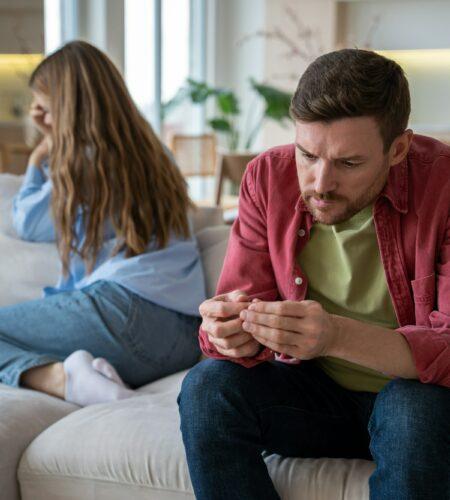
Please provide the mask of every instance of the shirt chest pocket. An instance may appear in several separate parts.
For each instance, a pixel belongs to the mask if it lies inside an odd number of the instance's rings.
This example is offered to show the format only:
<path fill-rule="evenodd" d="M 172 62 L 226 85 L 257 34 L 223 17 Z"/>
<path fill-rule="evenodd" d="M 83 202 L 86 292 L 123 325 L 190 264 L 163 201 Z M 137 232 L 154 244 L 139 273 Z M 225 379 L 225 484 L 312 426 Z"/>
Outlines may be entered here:
<path fill-rule="evenodd" d="M 415 308 L 416 325 L 430 326 L 429 315 L 435 308 L 436 290 L 436 276 L 434 273 L 430 275 L 411 281 Z"/>

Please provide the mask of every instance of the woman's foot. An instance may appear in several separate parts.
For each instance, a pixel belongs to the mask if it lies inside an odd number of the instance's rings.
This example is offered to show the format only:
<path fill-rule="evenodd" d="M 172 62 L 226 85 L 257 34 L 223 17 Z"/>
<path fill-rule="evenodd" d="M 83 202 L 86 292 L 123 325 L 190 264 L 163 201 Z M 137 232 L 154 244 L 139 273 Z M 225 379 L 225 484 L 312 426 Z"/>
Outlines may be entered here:
<path fill-rule="evenodd" d="M 109 379 L 122 386 L 127 388 L 127 386 L 123 381 L 119 375 L 114 367 L 104 358 L 99 357 L 92 360 L 92 365 L 94 369 Z"/>
<path fill-rule="evenodd" d="M 80 350 L 71 354 L 64 362 L 64 369 L 66 378 L 64 399 L 70 402 L 83 406 L 99 403 L 102 403 L 124 399 L 134 396 L 135 392 L 127 388 L 113 367 L 105 360 L 101 358 L 96 358 L 102 360 L 95 363 L 92 355 L 86 351 Z M 105 376 L 103 370 L 109 374 Z"/>
<path fill-rule="evenodd" d="M 66 378 L 63 363 L 58 362 L 37 366 L 29 369 L 22 374 L 20 382 L 20 386 L 48 394 L 52 396 L 64 399 L 65 384 Z"/>

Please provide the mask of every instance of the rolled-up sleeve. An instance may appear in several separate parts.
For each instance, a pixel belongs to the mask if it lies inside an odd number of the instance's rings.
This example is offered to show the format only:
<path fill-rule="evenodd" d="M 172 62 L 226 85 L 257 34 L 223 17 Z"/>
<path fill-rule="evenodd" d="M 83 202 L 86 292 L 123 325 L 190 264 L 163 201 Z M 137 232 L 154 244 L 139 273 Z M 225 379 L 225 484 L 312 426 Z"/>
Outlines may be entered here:
<path fill-rule="evenodd" d="M 39 168 L 32 165 L 28 167 L 22 186 L 13 201 L 13 225 L 19 237 L 24 240 L 38 242 L 50 242 L 55 240 L 55 234 L 54 225 L 51 214 L 51 197 L 52 187 L 51 182 Z"/>
<path fill-rule="evenodd" d="M 446 233 L 439 254 L 439 258 L 436 269 L 436 309 L 429 314 L 429 326 L 406 325 L 396 330 L 405 337 L 411 349 L 419 377 L 421 382 L 435 384 L 450 387 L 450 216 L 447 221 Z"/>
<path fill-rule="evenodd" d="M 272 301 L 278 299 L 278 289 L 270 257 L 267 239 L 266 217 L 257 201 L 254 179 L 254 169 L 256 165 L 254 160 L 249 164 L 241 184 L 239 200 L 239 214 L 232 228 L 225 258 L 217 289 L 218 294 L 228 293 L 234 290 L 240 290 L 248 294 L 250 299 L 257 298 L 267 301 Z M 205 355 L 217 359 L 227 359 L 247 367 L 251 367 L 261 362 L 275 358 L 273 352 L 266 347 L 256 356 L 249 358 L 229 358 L 219 353 L 209 340 L 205 331 L 200 327 L 200 347 Z"/>

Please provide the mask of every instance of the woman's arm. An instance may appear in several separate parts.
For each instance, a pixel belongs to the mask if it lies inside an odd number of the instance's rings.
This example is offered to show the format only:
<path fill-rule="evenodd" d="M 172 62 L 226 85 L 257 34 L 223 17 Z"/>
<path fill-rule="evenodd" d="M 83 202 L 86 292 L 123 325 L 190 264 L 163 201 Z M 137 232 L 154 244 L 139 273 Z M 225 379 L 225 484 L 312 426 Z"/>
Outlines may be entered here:
<path fill-rule="evenodd" d="M 51 182 L 48 178 L 42 167 L 45 157 L 45 148 L 41 147 L 42 142 L 33 152 L 30 157 L 24 181 L 20 189 L 13 202 L 13 224 L 19 237 L 27 241 L 44 242 L 48 242 L 55 241 L 55 231 L 50 208 L 52 187 Z"/>

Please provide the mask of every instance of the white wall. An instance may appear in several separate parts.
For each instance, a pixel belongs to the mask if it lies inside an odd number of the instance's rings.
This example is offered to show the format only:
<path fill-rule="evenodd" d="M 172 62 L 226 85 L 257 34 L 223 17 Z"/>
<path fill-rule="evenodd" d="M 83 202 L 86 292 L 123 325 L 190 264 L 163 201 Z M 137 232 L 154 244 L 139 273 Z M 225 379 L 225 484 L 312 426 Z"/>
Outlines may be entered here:
<path fill-rule="evenodd" d="M 429 49 L 450 47 L 450 2 L 446 0 L 368 0 L 364 1 L 339 1 L 340 33 L 339 38 L 347 44 L 360 46 L 367 38 L 368 31 L 378 19 L 378 27 L 373 31 L 372 44 L 373 48 L 380 50 L 407 49 Z"/>
<path fill-rule="evenodd" d="M 277 27 L 303 51 L 310 55 L 309 62 L 318 54 L 342 47 L 369 47 L 377 50 L 388 49 L 433 49 L 450 48 L 450 0 L 354 0 L 350 1 L 330 0 L 266 0 L 266 29 L 273 32 Z M 414 129 L 423 133 L 450 133 L 450 52 L 442 56 L 429 54 L 419 57 L 387 55 L 397 60 L 404 68 L 410 83 L 412 102 L 411 124 Z M 266 45 L 264 77 L 272 84 L 293 92 L 298 79 L 307 66 L 308 59 L 287 55 L 288 51 L 280 41 L 270 40 Z M 269 123 L 265 128 L 263 142 L 266 147 L 291 141 L 293 132 Z M 286 12 L 286 7 L 290 7 L 303 26 L 312 29 L 313 37 L 298 37 L 293 16 Z"/>
<path fill-rule="evenodd" d="M 339 2 L 338 22 L 339 26 L 338 42 L 344 46 L 363 46 L 368 37 L 367 33 L 372 29 L 372 34 L 369 38 L 369 47 L 376 50 L 408 50 L 428 49 L 422 52 L 409 53 L 393 52 L 384 54 L 398 62 L 404 69 L 410 85 L 412 108 L 410 125 L 414 130 L 427 134 L 434 134 L 435 132 L 450 133 L 450 52 L 429 51 L 429 49 L 450 49 L 450 2 L 446 0 L 375 0 L 354 2 Z"/>
<path fill-rule="evenodd" d="M 267 4 L 266 19 L 266 30 L 272 32 L 279 30 L 288 40 L 287 44 L 276 38 L 267 42 L 265 57 L 265 78 L 271 84 L 292 93 L 294 92 L 300 77 L 310 62 L 319 55 L 333 49 L 335 38 L 335 28 L 336 6 L 334 0 L 266 0 Z M 293 142 L 293 125 L 284 128 L 273 122 L 268 122 L 264 129 L 263 143 L 267 147 Z M 293 44 L 296 50 L 305 56 L 297 55 L 289 47 L 288 42 Z M 310 35 L 305 34 L 304 29 L 312 31 Z"/>
<path fill-rule="evenodd" d="M 24 53 L 42 53 L 44 48 L 43 41 L 43 28 L 44 20 L 42 0 L 0 0 L 0 53 L 7 53 L 11 54 Z"/>
<path fill-rule="evenodd" d="M 210 64 L 208 75 L 210 82 L 217 86 L 229 87 L 236 91 L 240 99 L 243 118 L 240 122 L 240 128 L 247 133 L 258 118 L 261 111 L 261 104 L 252 91 L 249 84 L 249 78 L 252 77 L 259 82 L 263 80 L 265 75 L 264 68 L 265 61 L 264 57 L 265 41 L 260 38 L 253 38 L 242 44 L 238 44 L 244 37 L 264 28 L 265 24 L 266 6 L 266 0 L 208 0 L 208 5 L 214 2 L 214 29 L 210 31 L 210 38 L 215 37 L 210 47 L 214 47 L 214 58 L 209 54 L 207 58 Z M 255 148 L 260 149 L 262 144 L 255 143 Z M 211 23 L 211 16 L 208 17 Z"/>

